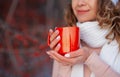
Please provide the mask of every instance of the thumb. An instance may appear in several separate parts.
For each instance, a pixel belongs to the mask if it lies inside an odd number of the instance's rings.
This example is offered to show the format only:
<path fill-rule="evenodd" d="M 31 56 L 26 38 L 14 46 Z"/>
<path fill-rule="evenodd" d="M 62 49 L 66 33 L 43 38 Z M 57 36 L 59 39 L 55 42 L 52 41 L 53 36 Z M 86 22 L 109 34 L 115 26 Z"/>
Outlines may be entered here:
<path fill-rule="evenodd" d="M 84 49 L 79 49 L 75 51 L 72 51 L 64 55 L 64 56 L 68 58 L 72 58 L 80 56 L 82 56 L 83 50 Z"/>

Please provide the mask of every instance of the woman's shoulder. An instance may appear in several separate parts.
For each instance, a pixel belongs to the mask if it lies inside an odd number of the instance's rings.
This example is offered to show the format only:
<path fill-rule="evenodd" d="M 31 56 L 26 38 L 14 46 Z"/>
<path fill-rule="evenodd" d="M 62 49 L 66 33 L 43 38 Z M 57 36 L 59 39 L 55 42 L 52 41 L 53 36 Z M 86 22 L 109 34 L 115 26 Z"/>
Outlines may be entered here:
<path fill-rule="evenodd" d="M 114 41 L 108 42 L 102 47 L 100 55 L 101 59 L 109 65 L 112 67 L 110 68 L 112 68 L 118 72 L 120 73 L 120 56 L 119 45 L 117 41 L 116 40 L 112 40 Z"/>

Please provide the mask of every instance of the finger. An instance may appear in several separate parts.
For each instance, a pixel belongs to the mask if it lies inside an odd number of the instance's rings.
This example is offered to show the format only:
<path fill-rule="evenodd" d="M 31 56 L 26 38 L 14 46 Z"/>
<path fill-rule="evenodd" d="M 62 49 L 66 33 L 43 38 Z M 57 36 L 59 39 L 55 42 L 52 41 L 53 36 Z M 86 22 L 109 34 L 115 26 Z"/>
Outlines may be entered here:
<path fill-rule="evenodd" d="M 51 36 L 53 32 L 53 30 L 51 28 L 49 31 L 49 35 Z"/>
<path fill-rule="evenodd" d="M 53 54 L 55 51 L 48 51 L 47 53 L 50 57 L 51 58 L 61 63 L 62 61 Z"/>
<path fill-rule="evenodd" d="M 61 46 L 60 43 L 53 49 L 57 52 L 59 51 Z"/>
<path fill-rule="evenodd" d="M 65 57 L 70 58 L 74 58 L 82 55 L 83 53 L 83 49 L 78 49 L 78 50 L 70 52 L 66 54 L 65 53 Z"/>
<path fill-rule="evenodd" d="M 74 59 L 73 58 L 69 58 L 69 59 L 61 55 L 56 52 L 52 52 L 52 53 L 54 56 L 55 57 L 60 61 L 58 62 L 61 62 L 62 64 L 66 64 L 69 65 L 67 64 L 72 65 L 74 63 Z"/>
<path fill-rule="evenodd" d="M 73 57 L 74 56 L 70 56 L 70 54 L 66 54 L 65 57 L 70 58 L 71 58 L 71 61 L 68 63 L 72 63 L 70 64 L 72 65 L 80 63 L 83 63 L 83 59 L 84 59 L 82 55 L 78 55 Z"/>
<path fill-rule="evenodd" d="M 55 31 L 57 28 L 58 27 L 55 27 Z"/>
<path fill-rule="evenodd" d="M 57 45 L 60 40 L 60 36 L 59 36 L 51 42 L 50 47 L 52 49 Z"/>
<path fill-rule="evenodd" d="M 58 36 L 59 32 L 57 29 L 55 32 L 54 31 L 50 37 L 50 42 L 51 42 Z"/>
<path fill-rule="evenodd" d="M 62 56 L 56 52 L 54 51 L 50 51 L 49 53 L 50 57 L 63 64 L 64 65 L 73 65 L 80 62 L 81 58 L 82 57 L 74 58 L 68 58 L 70 59 L 63 57 L 65 56 Z"/>

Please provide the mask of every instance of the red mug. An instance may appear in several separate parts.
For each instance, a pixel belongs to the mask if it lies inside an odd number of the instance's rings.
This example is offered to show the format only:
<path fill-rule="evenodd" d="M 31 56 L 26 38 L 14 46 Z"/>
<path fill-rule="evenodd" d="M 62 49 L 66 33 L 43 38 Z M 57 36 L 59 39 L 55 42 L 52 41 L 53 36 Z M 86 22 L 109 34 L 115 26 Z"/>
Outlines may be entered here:
<path fill-rule="evenodd" d="M 80 36 L 79 31 L 80 31 L 78 27 L 75 26 L 71 27 L 59 27 L 55 29 L 59 31 L 60 39 L 59 43 L 61 46 L 60 51 L 59 49 L 58 53 L 64 56 L 66 53 L 74 51 L 80 48 Z M 49 44 L 49 43 L 48 41 L 48 46 Z M 49 39 L 47 40 L 49 41 Z"/>

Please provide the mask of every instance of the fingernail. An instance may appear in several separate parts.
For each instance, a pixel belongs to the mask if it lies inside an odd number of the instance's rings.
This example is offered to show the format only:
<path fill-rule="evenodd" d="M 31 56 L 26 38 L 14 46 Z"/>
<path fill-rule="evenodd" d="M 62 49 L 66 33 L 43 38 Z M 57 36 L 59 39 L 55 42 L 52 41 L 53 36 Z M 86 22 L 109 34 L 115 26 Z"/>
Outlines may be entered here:
<path fill-rule="evenodd" d="M 59 36 L 55 39 L 60 39 L 60 36 Z"/>
<path fill-rule="evenodd" d="M 60 43 L 56 46 L 60 47 Z"/>
<path fill-rule="evenodd" d="M 49 52 L 45 52 L 49 55 L 51 53 Z"/>
<path fill-rule="evenodd" d="M 64 56 L 68 58 L 70 57 L 70 54 L 65 54 Z"/>
<path fill-rule="evenodd" d="M 51 30 L 50 28 L 49 32 L 53 32 L 52 28 Z"/>

